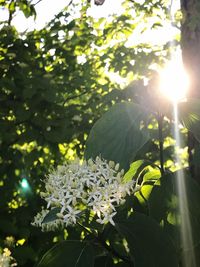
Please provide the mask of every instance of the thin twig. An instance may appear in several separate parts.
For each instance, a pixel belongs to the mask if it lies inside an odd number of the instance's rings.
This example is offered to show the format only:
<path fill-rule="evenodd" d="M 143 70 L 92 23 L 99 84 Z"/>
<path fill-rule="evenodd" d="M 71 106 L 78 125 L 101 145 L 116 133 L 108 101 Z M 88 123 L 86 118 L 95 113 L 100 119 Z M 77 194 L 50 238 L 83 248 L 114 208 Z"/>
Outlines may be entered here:
<path fill-rule="evenodd" d="M 86 94 L 88 91 L 86 91 L 88 90 L 84 91 L 78 95 L 76 95 L 66 98 L 64 102 L 63 101 L 63 106 L 70 100 L 72 100 L 80 97 Z"/>
<path fill-rule="evenodd" d="M 14 1 L 15 0 L 11 0 L 8 7 L 9 15 L 8 21 L 8 25 L 12 25 L 11 24 L 13 17 L 14 11 L 11 11 L 10 9 L 11 5 Z"/>
<path fill-rule="evenodd" d="M 165 171 L 164 170 L 164 162 L 163 151 L 164 153 L 163 146 L 163 115 L 161 114 L 159 114 L 158 119 L 158 124 L 159 140 L 159 145 L 160 161 L 160 165 L 161 175 L 163 176 Z"/>
<path fill-rule="evenodd" d="M 33 4 L 34 7 L 42 1 L 43 0 L 38 0 L 37 2 Z"/>
<path fill-rule="evenodd" d="M 112 247 L 107 244 L 103 238 L 91 231 L 81 224 L 79 222 L 78 225 L 82 228 L 88 233 L 92 235 L 96 241 L 102 245 L 105 249 L 113 255 L 127 263 L 132 267 L 134 267 L 132 263 L 129 259 L 129 258 L 126 257 L 120 254 Z"/>
<path fill-rule="evenodd" d="M 118 258 L 122 260 L 131 266 L 134 267 L 132 263 L 129 259 L 129 258 L 126 257 L 118 253 L 114 248 L 110 246 L 99 236 L 98 237 L 97 235 L 96 240 L 100 242 L 103 247 L 109 252 Z"/>

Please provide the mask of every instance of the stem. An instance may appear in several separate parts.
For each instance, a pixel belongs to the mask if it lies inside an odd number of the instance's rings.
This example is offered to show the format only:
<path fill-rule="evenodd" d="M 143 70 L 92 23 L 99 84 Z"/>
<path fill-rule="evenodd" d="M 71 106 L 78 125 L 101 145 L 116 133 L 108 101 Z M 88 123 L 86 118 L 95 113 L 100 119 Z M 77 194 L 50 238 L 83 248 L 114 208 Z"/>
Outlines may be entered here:
<path fill-rule="evenodd" d="M 14 6 L 14 11 L 12 6 L 12 10 L 9 9 L 11 9 L 11 5 L 16 1 L 14 0 L 10 0 L 10 3 L 8 5 L 8 11 L 9 13 L 8 22 L 7 22 L 9 26 L 10 26 L 14 15 L 16 11 L 16 6 Z"/>
<path fill-rule="evenodd" d="M 110 246 L 99 236 L 98 237 L 97 235 L 96 240 L 100 242 L 103 247 L 109 252 L 118 258 L 122 260 L 128 264 L 130 264 L 128 265 L 134 267 L 133 264 L 131 265 L 131 261 L 126 257 L 118 253 L 114 248 Z"/>
<path fill-rule="evenodd" d="M 109 252 L 113 255 L 120 259 L 129 264 L 130 267 L 134 267 L 132 263 L 129 259 L 129 258 L 126 257 L 120 254 L 112 247 L 108 245 L 105 241 L 105 240 L 101 239 L 103 238 L 101 237 L 88 229 L 84 226 L 82 224 L 78 223 L 78 225 L 82 228 L 88 233 L 92 235 L 93 235 L 94 239 L 99 243 Z"/>
<path fill-rule="evenodd" d="M 162 132 L 163 128 L 163 116 L 164 115 L 160 114 L 158 116 L 158 123 L 159 139 L 159 144 L 160 160 L 160 165 L 161 175 L 163 176 L 165 171 L 164 170 L 164 165 L 163 150 L 163 130 Z"/>

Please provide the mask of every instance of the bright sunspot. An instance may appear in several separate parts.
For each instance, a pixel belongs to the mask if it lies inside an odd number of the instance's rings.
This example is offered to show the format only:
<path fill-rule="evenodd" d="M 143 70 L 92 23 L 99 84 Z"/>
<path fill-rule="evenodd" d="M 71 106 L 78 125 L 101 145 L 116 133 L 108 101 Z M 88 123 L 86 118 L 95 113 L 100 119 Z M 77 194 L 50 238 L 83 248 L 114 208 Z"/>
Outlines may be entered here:
<path fill-rule="evenodd" d="M 165 96 L 171 100 L 175 102 L 181 101 L 185 99 L 189 86 L 189 78 L 183 66 L 182 59 L 180 54 L 179 54 L 173 58 L 165 67 L 165 68 L 160 71 L 160 86 L 159 86 L 162 93 Z"/>

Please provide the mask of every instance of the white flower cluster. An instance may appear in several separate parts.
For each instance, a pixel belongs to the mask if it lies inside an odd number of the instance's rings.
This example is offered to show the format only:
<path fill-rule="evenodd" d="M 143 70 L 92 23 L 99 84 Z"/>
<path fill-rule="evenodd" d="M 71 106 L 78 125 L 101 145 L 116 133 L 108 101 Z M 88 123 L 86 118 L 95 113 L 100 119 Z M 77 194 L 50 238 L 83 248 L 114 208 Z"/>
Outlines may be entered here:
<path fill-rule="evenodd" d="M 0 267 L 13 267 L 18 265 L 15 262 L 14 264 L 14 260 L 11 256 L 11 253 L 6 247 L 3 251 L 3 253 L 0 252 Z"/>
<path fill-rule="evenodd" d="M 91 159 L 82 163 L 78 160 L 71 162 L 59 167 L 51 173 L 48 176 L 46 180 L 46 192 L 41 192 L 41 197 L 44 198 L 47 203 L 47 209 L 49 212 L 52 208 L 59 207 L 60 211 L 57 215 L 58 220 L 55 221 L 54 224 L 64 225 L 64 226 L 76 224 L 77 220 L 81 215 L 84 210 L 89 208 L 91 212 L 97 216 L 97 223 L 104 224 L 108 222 L 114 225 L 113 217 L 116 215 L 116 207 L 124 203 L 126 195 L 132 193 L 135 182 L 131 181 L 127 183 L 123 183 L 124 170 L 119 171 L 119 164 L 116 164 L 112 161 L 108 162 L 98 157 L 94 161 Z M 43 211 L 44 214 L 35 216 L 35 225 L 41 225 L 42 217 L 43 219 L 47 211 Z"/>

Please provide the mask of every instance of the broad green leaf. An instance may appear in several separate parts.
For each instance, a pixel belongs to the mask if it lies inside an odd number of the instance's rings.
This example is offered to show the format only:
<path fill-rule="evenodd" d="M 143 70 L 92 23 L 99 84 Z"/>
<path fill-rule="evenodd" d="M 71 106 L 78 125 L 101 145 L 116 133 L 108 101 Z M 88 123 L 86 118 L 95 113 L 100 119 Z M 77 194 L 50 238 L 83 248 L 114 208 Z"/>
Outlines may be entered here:
<path fill-rule="evenodd" d="M 14 235 L 17 233 L 17 229 L 15 225 L 10 221 L 9 216 L 8 218 L 4 217 L 5 218 L 1 218 L 0 223 L 0 229 L 1 233 L 4 233 L 9 234 L 7 233 Z"/>
<path fill-rule="evenodd" d="M 15 256 L 18 260 L 18 262 L 17 262 L 19 266 L 23 266 L 27 260 L 31 260 L 33 261 L 37 257 L 36 253 L 33 248 L 32 246 L 25 245 L 23 246 L 17 246 L 14 252 L 14 258 Z M 3 266 L 1 265 L 0 265 L 1 267 Z"/>
<path fill-rule="evenodd" d="M 124 181 L 128 182 L 129 181 L 133 179 L 140 182 L 139 183 L 141 186 L 139 190 L 135 193 L 135 197 L 138 199 L 139 203 L 143 205 L 147 205 L 147 201 L 148 199 L 154 184 L 160 177 L 161 175 L 160 171 L 157 166 L 157 168 L 156 169 L 151 166 L 151 162 L 143 160 L 139 160 L 132 163 L 129 170 L 128 171 L 124 176 Z"/>
<path fill-rule="evenodd" d="M 193 245 L 197 245 L 200 241 L 200 235 L 199 231 L 200 227 L 200 209 L 199 205 L 200 201 L 200 188 L 196 182 L 188 176 L 179 171 L 179 174 L 182 176 L 177 177 L 178 172 L 167 174 L 160 179 L 155 185 L 151 193 L 148 201 L 149 205 L 150 215 L 158 221 L 163 227 L 165 232 L 170 235 L 172 239 L 178 250 L 186 248 L 180 241 L 181 240 L 180 233 L 180 222 L 183 223 L 184 216 L 188 216 L 191 226 L 193 233 Z M 186 196 L 181 190 L 178 185 L 181 182 L 183 184 L 186 191 Z M 184 207 L 183 217 L 180 216 L 180 212 L 179 208 L 180 204 Z M 191 249 L 191 244 L 187 244 Z M 181 179 L 178 183 L 178 179 Z M 180 194 L 178 193 L 180 190 Z"/>
<path fill-rule="evenodd" d="M 113 266 L 113 261 L 110 255 L 106 255 L 108 256 L 99 256 L 95 258 L 95 262 L 94 267 L 113 267 L 114 265 Z"/>
<path fill-rule="evenodd" d="M 51 210 L 49 212 L 44 218 L 42 222 L 43 223 L 48 223 L 56 220 L 57 218 L 58 220 L 57 213 L 61 212 L 60 211 L 60 208 L 56 207 L 58 208 L 54 208 Z"/>
<path fill-rule="evenodd" d="M 147 201 L 149 197 L 153 187 L 153 183 L 146 183 L 142 185 L 140 189 L 140 190 L 135 193 L 135 197 L 137 198 L 140 203 L 140 204 L 145 205 L 143 204 L 147 205 Z"/>
<path fill-rule="evenodd" d="M 149 161 L 145 160 L 138 160 L 132 163 L 131 164 L 129 169 L 125 174 L 123 179 L 127 182 L 133 179 L 139 179 L 137 178 L 141 176 L 139 175 L 143 175 L 143 181 L 150 180 L 155 180 L 159 178 L 160 176 L 160 171 L 157 166 L 157 170 L 150 166 L 154 164 Z M 143 173 L 144 172 L 146 173 Z"/>
<path fill-rule="evenodd" d="M 120 267 L 129 267 L 131 266 L 127 263 L 123 262 L 120 262 L 116 264 L 113 266 Z"/>
<path fill-rule="evenodd" d="M 178 262 L 174 247 L 171 241 L 168 237 L 163 231 L 161 227 L 151 218 L 142 214 L 134 213 L 132 216 L 125 220 L 117 223 L 116 226 L 121 235 L 125 237 L 127 241 L 131 256 L 134 263 L 134 267 L 156 267 L 154 266 L 163 267 L 179 267 Z"/>
<path fill-rule="evenodd" d="M 37 267 L 67 267 L 65 266 L 74 267 L 93 267 L 94 265 L 94 253 L 93 249 L 90 244 L 86 242 L 74 241 L 65 241 L 56 245 L 46 253 L 38 264 Z"/>
<path fill-rule="evenodd" d="M 98 120 L 94 125 L 91 131 L 86 144 L 86 148 L 85 155 L 86 159 L 90 158 L 94 158 L 99 155 L 108 160 L 112 160 L 116 162 L 116 163 L 120 163 L 120 167 L 126 170 L 128 169 L 130 164 L 134 159 L 137 153 L 142 147 L 149 139 L 146 129 L 141 126 L 144 120 L 146 115 L 143 109 L 139 106 L 132 103 L 126 102 L 124 103 L 120 103 L 115 105 Z"/>
<path fill-rule="evenodd" d="M 180 120 L 186 128 L 192 132 L 198 141 L 200 141 L 200 100 L 198 99 L 188 99 L 187 102 L 185 102 L 179 103 L 178 108 L 178 115 Z"/>
<path fill-rule="evenodd" d="M 143 182 L 153 181 L 154 179 L 154 181 L 158 180 L 161 176 L 161 174 L 160 170 L 156 169 L 151 169 L 153 170 L 150 170 L 144 174 L 143 178 Z"/>
<path fill-rule="evenodd" d="M 126 183 L 127 182 L 133 179 L 133 177 L 134 179 L 136 175 L 139 175 L 139 173 L 146 165 L 144 160 L 139 160 L 137 161 L 136 161 L 132 163 L 131 164 L 129 169 L 125 174 L 123 179 Z"/>

